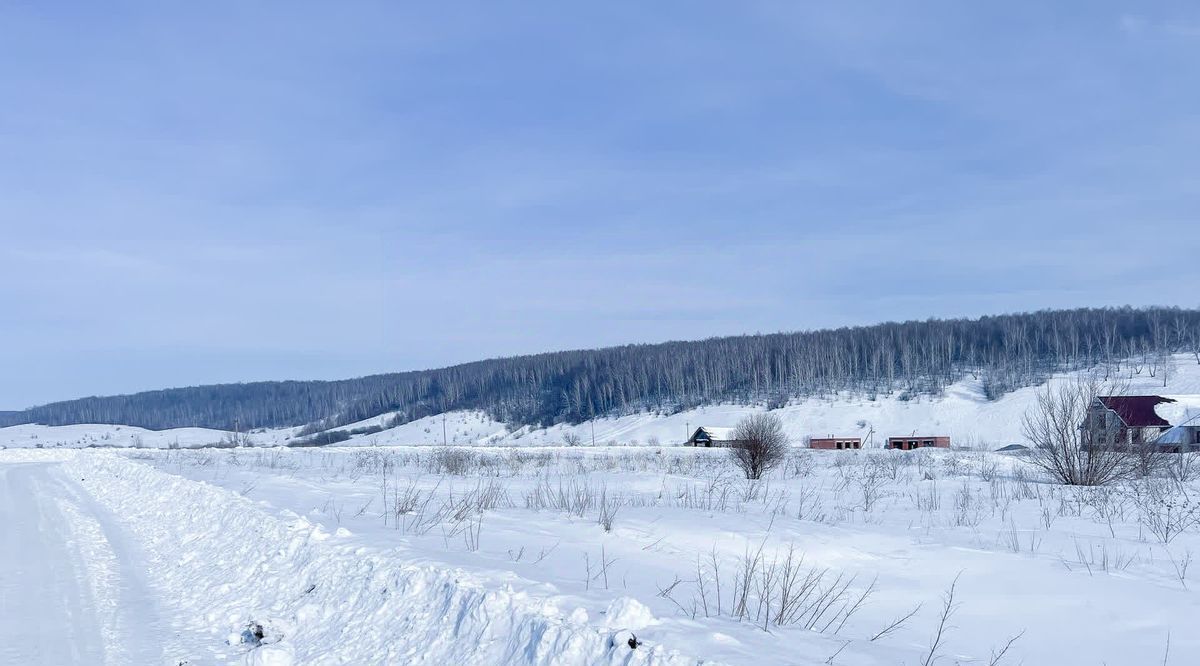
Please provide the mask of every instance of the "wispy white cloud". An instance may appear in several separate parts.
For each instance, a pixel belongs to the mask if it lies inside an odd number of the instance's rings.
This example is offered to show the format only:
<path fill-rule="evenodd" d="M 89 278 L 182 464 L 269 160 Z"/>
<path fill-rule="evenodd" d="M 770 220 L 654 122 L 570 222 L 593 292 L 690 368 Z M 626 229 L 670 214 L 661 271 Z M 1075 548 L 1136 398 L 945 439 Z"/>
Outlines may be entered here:
<path fill-rule="evenodd" d="M 33 5 L 0 7 L 0 80 L 13 103 L 0 107 L 0 368 L 0 408 L 78 394 L 201 381 L 340 375 L 442 364 L 487 355 L 614 343 L 1093 303 L 1194 302 L 1197 187 L 1200 126 L 1190 112 L 1200 95 L 1189 86 L 1198 16 L 1185 5 L 1132 15 L 1101 2 L 1078 8 L 965 4 L 903 5 L 538 3 L 528 9 L 374 4 L 348 9 L 301 3 L 283 18 L 247 3 L 211 3 L 202 9 L 133 2 L 104 10 Z M 1155 262 L 1171 263 L 1178 279 L 1162 281 Z M 1129 244 L 1155 248 L 1128 256 Z"/>
<path fill-rule="evenodd" d="M 1173 18 L 1152 19 L 1145 16 L 1132 14 L 1124 14 L 1120 16 L 1118 24 L 1123 32 L 1142 36 L 1149 35 L 1190 38 L 1200 37 L 1200 20 Z"/>

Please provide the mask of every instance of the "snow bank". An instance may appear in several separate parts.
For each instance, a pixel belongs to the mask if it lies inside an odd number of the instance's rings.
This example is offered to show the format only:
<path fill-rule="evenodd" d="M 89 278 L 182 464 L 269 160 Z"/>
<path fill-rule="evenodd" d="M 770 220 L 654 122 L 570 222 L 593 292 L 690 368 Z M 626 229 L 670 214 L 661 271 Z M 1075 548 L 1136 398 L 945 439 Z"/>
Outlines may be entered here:
<path fill-rule="evenodd" d="M 620 604 L 603 627 L 588 626 L 579 615 L 509 589 L 488 589 L 483 582 L 460 570 L 403 564 L 382 551 L 352 546 L 296 514 L 272 515 L 250 500 L 205 483 L 187 480 L 107 452 L 70 458 L 63 466 L 104 506 L 118 515 L 146 549 L 163 595 L 176 600 L 176 614 L 193 618 L 186 631 L 209 637 L 219 658 L 246 664 L 420 663 L 563 664 L 708 664 L 656 645 L 630 646 L 625 630 L 655 621 L 637 602 Z M 247 630 L 257 624 L 262 627 L 260 640 Z"/>

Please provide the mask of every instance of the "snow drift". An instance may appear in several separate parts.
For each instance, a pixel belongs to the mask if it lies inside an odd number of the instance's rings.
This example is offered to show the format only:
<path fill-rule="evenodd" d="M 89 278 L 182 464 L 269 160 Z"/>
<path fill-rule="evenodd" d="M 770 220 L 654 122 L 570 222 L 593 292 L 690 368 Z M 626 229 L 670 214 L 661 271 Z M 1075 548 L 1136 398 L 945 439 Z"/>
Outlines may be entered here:
<path fill-rule="evenodd" d="M 69 459 L 64 465 L 101 504 L 120 516 L 147 551 L 162 597 L 175 600 L 177 616 L 191 618 L 188 645 L 205 644 L 214 659 L 249 664 L 417 663 L 576 664 L 584 665 L 651 664 L 675 665 L 707 663 L 655 644 L 630 647 L 630 632 L 655 621 L 644 613 L 629 612 L 631 604 L 618 602 L 602 627 L 588 625 L 579 614 L 509 589 L 490 589 L 461 570 L 403 564 L 381 552 L 339 543 L 340 538 L 296 515 L 273 515 L 252 501 L 206 483 L 186 480 L 109 453 L 98 452 Z M 192 650 L 171 657 L 207 663 Z"/>

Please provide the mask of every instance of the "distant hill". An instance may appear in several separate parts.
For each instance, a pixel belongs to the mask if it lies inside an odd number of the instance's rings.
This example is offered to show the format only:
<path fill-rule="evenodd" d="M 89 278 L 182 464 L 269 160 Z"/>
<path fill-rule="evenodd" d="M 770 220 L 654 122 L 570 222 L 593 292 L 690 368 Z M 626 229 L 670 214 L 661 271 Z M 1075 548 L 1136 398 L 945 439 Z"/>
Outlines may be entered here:
<path fill-rule="evenodd" d="M 1200 310 L 1163 307 L 1137 307 L 1043 311 L 968 319 L 936 319 L 833 329 L 557 352 L 480 361 L 439 369 L 386 374 L 336 381 L 295 381 L 240 383 L 159 390 L 127 395 L 85 398 L 42 405 L 23 412 L 0 412 L 0 424 L 31 423 L 54 425 L 97 423 L 132 425 L 156 430 L 189 426 L 244 429 L 312 424 L 309 431 L 346 424 L 388 412 L 397 412 L 401 422 L 451 410 L 477 409 L 504 423 L 544 425 L 649 409 L 678 410 L 719 402 L 781 404 L 793 398 L 850 390 L 872 395 L 936 394 L 963 376 L 979 377 L 986 395 L 993 399 L 1016 388 L 1038 383 L 1050 373 L 1137 358 L 1149 366 L 1167 362 L 1170 352 L 1200 353 Z"/>

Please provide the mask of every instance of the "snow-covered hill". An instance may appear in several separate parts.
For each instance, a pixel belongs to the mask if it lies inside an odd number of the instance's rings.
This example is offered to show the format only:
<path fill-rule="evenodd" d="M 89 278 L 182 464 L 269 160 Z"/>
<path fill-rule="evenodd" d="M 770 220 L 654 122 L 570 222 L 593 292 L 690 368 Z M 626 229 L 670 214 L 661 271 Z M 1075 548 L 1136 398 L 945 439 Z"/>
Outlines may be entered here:
<path fill-rule="evenodd" d="M 907 400 L 883 395 L 872 401 L 861 395 L 843 395 L 797 401 L 777 410 L 794 442 L 800 444 L 806 436 L 859 436 L 878 446 L 890 435 L 950 435 L 956 447 L 993 448 L 1021 441 L 1021 419 L 1035 400 L 1040 387 L 1025 387 L 991 402 L 984 397 L 981 382 L 968 379 L 953 385 L 941 397 L 919 396 Z M 355 436 L 341 445 L 378 446 L 453 444 L 474 445 L 556 446 L 575 440 L 584 445 L 678 445 L 698 426 L 733 426 L 744 416 L 765 409 L 758 406 L 720 404 L 669 414 L 644 413 L 547 428 L 510 429 L 479 411 L 461 411 L 427 417 L 380 432 Z M 128 426 L 80 425 L 55 427 L 24 425 L 0 429 L 0 447 L 109 447 L 186 448 L 217 444 L 229 438 L 230 432 L 198 428 L 151 431 Z M 1177 355 L 1165 384 L 1160 370 L 1154 378 L 1146 371 L 1120 379 L 1126 393 L 1200 394 L 1200 366 L 1192 355 Z M 283 445 L 296 436 L 297 428 L 255 431 L 245 436 L 256 446 Z M 339 428 L 345 430 L 385 425 L 390 413 Z"/>

